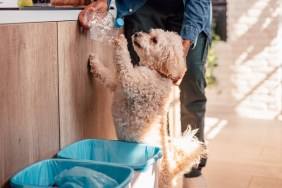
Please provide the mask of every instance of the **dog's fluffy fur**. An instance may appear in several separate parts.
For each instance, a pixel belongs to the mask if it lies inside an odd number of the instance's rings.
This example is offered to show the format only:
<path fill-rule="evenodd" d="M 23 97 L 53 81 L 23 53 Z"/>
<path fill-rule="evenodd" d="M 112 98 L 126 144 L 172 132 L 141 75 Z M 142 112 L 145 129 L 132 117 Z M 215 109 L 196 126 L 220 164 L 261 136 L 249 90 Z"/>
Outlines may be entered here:
<path fill-rule="evenodd" d="M 186 70 L 186 64 L 184 60 L 183 53 L 182 40 L 179 35 L 172 32 L 167 32 L 160 29 L 152 29 L 149 34 L 140 32 L 132 36 L 132 41 L 134 48 L 140 59 L 139 66 L 134 67 L 131 62 L 130 55 L 127 46 L 127 42 L 123 35 L 120 35 L 116 42 L 114 58 L 115 67 L 115 71 L 104 66 L 95 55 L 90 55 L 91 72 L 110 89 L 114 92 L 112 108 L 112 113 L 118 139 L 127 141 L 157 145 L 161 147 L 163 151 L 163 156 L 160 167 L 159 184 L 159 188 L 173 187 L 173 181 L 177 176 L 189 171 L 194 166 L 198 164 L 200 159 L 205 153 L 205 149 L 204 144 L 195 138 L 195 131 L 188 130 L 179 138 L 169 138 L 167 134 L 167 114 L 169 106 L 169 97 L 171 93 L 173 85 L 177 84 L 182 78 Z"/>

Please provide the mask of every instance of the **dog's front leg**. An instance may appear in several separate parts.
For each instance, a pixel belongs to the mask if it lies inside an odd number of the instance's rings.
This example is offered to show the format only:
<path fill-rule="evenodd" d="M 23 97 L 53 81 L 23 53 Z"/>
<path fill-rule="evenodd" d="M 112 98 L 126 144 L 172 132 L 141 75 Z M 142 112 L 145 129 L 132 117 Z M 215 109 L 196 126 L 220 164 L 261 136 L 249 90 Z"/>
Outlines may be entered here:
<path fill-rule="evenodd" d="M 122 81 L 125 82 L 129 83 L 130 80 L 132 82 L 133 79 L 132 78 L 136 76 L 133 65 L 132 66 L 130 55 L 127 46 L 127 41 L 123 34 L 121 34 L 116 40 L 115 57 L 114 55 L 117 71 L 117 72 Z"/>
<path fill-rule="evenodd" d="M 92 54 L 90 54 L 89 59 L 89 63 L 91 68 L 90 72 L 91 71 L 95 77 L 96 78 L 98 79 L 104 84 L 111 90 L 114 91 L 116 87 L 116 82 L 115 84 L 116 79 L 116 75 L 115 71 L 114 71 L 107 67 L 102 63 L 101 63 L 96 55 Z"/>

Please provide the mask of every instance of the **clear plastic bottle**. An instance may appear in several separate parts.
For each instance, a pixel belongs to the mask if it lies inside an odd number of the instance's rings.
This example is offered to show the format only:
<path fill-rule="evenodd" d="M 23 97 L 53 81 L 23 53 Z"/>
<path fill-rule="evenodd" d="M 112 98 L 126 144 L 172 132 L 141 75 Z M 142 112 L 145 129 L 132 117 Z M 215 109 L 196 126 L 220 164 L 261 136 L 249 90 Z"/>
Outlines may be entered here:
<path fill-rule="evenodd" d="M 94 11 L 96 12 L 90 11 L 86 11 L 84 15 L 84 19 L 88 24 L 90 27 L 90 35 L 91 39 L 102 43 L 106 45 L 112 45 L 115 38 L 118 36 L 120 28 L 122 28 L 124 24 L 124 21 L 120 18 L 119 18 L 115 20 L 113 15 L 109 12 L 104 12 Z"/>

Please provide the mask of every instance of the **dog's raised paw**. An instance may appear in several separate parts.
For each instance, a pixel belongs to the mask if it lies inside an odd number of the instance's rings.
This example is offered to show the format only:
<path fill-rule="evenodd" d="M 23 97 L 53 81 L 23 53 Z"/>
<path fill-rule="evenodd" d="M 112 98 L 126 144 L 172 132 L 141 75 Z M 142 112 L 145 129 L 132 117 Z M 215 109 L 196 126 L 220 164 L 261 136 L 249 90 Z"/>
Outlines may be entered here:
<path fill-rule="evenodd" d="M 90 53 L 89 58 L 90 72 L 94 73 L 95 71 L 95 63 L 97 62 L 97 58 L 96 55 L 92 54 L 91 55 Z"/>
<path fill-rule="evenodd" d="M 96 55 L 92 54 L 90 54 L 89 57 L 89 62 L 92 63 L 90 62 L 95 62 L 96 58 L 97 58 Z"/>
<path fill-rule="evenodd" d="M 119 40 L 126 40 L 124 34 L 119 34 L 118 37 Z"/>
<path fill-rule="evenodd" d="M 115 41 L 117 45 L 122 46 L 127 46 L 127 41 L 124 35 L 122 34 L 120 34 L 116 39 Z"/>

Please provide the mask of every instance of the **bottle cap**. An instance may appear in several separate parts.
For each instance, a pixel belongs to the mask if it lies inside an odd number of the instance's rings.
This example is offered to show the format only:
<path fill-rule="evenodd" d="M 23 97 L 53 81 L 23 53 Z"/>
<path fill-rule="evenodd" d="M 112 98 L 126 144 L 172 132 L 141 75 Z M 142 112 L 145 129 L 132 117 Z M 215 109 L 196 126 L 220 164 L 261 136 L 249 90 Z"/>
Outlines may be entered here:
<path fill-rule="evenodd" d="M 118 29 L 122 28 L 124 26 L 124 22 L 123 19 L 119 18 L 117 18 L 114 23 L 114 27 Z"/>

